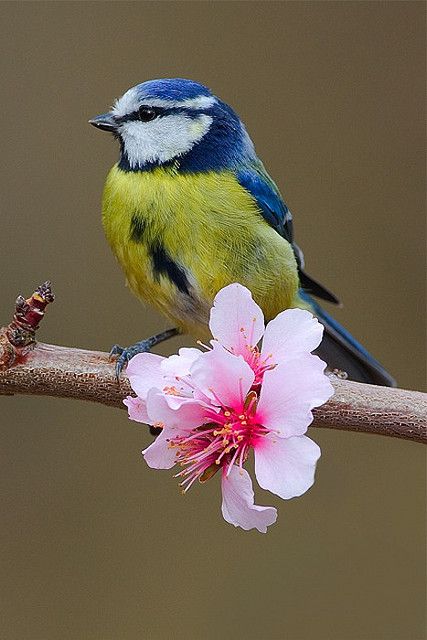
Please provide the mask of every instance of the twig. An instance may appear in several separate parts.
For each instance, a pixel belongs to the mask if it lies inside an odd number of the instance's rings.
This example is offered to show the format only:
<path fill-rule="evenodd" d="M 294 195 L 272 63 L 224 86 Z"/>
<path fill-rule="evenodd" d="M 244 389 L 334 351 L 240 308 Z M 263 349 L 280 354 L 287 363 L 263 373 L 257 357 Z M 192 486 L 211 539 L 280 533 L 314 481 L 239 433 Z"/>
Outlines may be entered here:
<path fill-rule="evenodd" d="M 132 392 L 126 376 L 122 374 L 120 384 L 116 380 L 114 366 L 106 353 L 38 343 L 29 351 L 34 342 L 18 347 L 10 343 L 11 325 L 0 330 L 0 369 L 0 395 L 27 394 L 87 400 L 119 408 L 124 408 L 122 400 Z M 314 426 L 386 435 L 427 443 L 427 393 L 382 387 L 341 380 L 331 376 L 336 393 L 326 404 L 315 410 Z M 15 327 L 15 342 L 19 340 L 19 328 Z M 24 326 L 23 331 L 28 331 L 28 326 Z"/>

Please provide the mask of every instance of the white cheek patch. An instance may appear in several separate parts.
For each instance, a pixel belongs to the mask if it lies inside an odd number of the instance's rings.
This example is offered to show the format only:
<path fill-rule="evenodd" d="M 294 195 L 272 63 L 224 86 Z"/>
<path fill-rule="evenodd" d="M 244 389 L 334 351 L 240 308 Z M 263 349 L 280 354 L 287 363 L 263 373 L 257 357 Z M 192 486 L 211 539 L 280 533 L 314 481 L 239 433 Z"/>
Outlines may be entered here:
<path fill-rule="evenodd" d="M 203 113 L 195 118 L 180 114 L 171 114 L 164 117 L 157 118 L 149 122 L 131 121 L 123 123 L 119 129 L 131 169 L 152 162 L 164 163 L 186 153 L 207 134 L 213 119 Z"/>

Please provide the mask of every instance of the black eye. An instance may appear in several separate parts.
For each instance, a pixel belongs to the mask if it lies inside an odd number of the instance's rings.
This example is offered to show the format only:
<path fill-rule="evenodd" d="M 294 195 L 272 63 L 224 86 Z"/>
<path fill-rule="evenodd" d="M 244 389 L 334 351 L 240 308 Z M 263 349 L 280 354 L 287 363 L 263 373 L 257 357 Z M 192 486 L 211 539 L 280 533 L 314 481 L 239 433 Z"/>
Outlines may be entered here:
<path fill-rule="evenodd" d="M 140 121 L 144 122 L 148 122 L 156 118 L 158 114 L 157 113 L 153 108 L 141 106 L 138 110 L 138 117 Z"/>

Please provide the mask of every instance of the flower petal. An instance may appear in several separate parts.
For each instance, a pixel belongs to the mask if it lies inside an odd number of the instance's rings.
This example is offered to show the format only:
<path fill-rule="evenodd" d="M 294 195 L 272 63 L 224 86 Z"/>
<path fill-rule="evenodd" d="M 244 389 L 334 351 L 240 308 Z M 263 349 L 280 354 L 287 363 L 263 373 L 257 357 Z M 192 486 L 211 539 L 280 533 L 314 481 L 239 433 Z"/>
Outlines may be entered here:
<path fill-rule="evenodd" d="M 164 375 L 161 370 L 161 365 L 165 358 L 156 354 L 148 353 L 140 353 L 133 357 L 129 362 L 127 366 L 126 372 L 133 390 L 139 397 L 145 400 L 149 390 L 154 387 L 161 389 L 164 387 L 165 383 Z"/>
<path fill-rule="evenodd" d="M 122 401 L 128 408 L 128 415 L 129 419 L 139 422 L 147 424 L 149 423 L 149 419 L 148 415 L 145 401 L 138 397 L 129 396 Z"/>
<path fill-rule="evenodd" d="M 323 335 L 323 325 L 308 311 L 296 308 L 286 310 L 278 314 L 275 319 L 269 322 L 266 328 L 263 340 L 261 353 L 265 357 L 271 354 L 271 363 L 278 364 L 284 362 L 295 356 L 305 352 L 309 353 L 319 346 Z"/>
<path fill-rule="evenodd" d="M 178 405 L 170 406 L 166 398 L 162 393 L 155 389 L 151 389 L 148 394 L 147 399 L 147 411 L 149 419 L 149 424 L 161 423 L 165 425 L 170 429 L 175 430 L 180 433 L 184 433 L 207 422 L 206 416 L 209 412 L 209 408 L 203 403 L 199 401 L 190 399 L 184 400 Z"/>
<path fill-rule="evenodd" d="M 264 332 L 264 317 L 262 311 L 252 298 L 251 292 L 245 287 L 237 283 L 234 283 L 225 287 L 218 292 L 214 300 L 214 305 L 211 310 L 209 326 L 214 339 L 218 340 L 225 348 L 237 355 L 247 356 L 249 351 L 248 347 L 256 346 Z"/>
<path fill-rule="evenodd" d="M 332 396 L 334 391 L 330 381 L 324 373 L 325 363 L 316 356 L 309 354 L 303 354 L 297 358 L 284 363 L 269 371 L 265 372 L 257 412 L 257 417 L 261 425 L 277 432 L 280 437 L 289 437 L 305 433 L 313 418 L 311 410 L 315 407 L 322 405 Z"/>
<path fill-rule="evenodd" d="M 178 355 L 175 354 L 164 359 L 161 364 L 161 369 L 164 374 L 171 377 L 179 376 L 180 377 L 187 376 L 193 363 L 194 363 L 203 352 L 196 348 L 184 348 L 179 348 Z"/>
<path fill-rule="evenodd" d="M 168 429 L 163 429 L 161 433 L 159 434 L 151 445 L 142 451 L 143 456 L 149 467 L 157 469 L 167 469 L 171 468 L 175 465 L 177 449 L 169 446 L 169 439 L 171 434 Z"/>
<path fill-rule="evenodd" d="M 237 356 L 218 346 L 212 350 L 203 354 L 195 363 L 191 369 L 191 379 L 197 390 L 211 400 L 214 405 L 239 409 L 243 406 L 244 400 L 254 381 L 254 372 L 241 356 Z"/>
<path fill-rule="evenodd" d="M 314 482 L 316 463 L 321 454 L 319 446 L 312 440 L 304 435 L 288 438 L 263 438 L 255 448 L 255 472 L 258 483 L 261 487 L 270 491 L 284 499 L 288 499 L 299 496 L 308 490 Z"/>
<path fill-rule="evenodd" d="M 234 464 L 228 476 L 224 471 L 222 477 L 222 513 L 225 520 L 229 523 L 247 530 L 255 528 L 262 533 L 266 533 L 267 527 L 275 522 L 277 518 L 277 510 L 273 507 L 267 507 L 254 505 L 254 496 L 251 479 L 247 471 L 235 465 Z"/>

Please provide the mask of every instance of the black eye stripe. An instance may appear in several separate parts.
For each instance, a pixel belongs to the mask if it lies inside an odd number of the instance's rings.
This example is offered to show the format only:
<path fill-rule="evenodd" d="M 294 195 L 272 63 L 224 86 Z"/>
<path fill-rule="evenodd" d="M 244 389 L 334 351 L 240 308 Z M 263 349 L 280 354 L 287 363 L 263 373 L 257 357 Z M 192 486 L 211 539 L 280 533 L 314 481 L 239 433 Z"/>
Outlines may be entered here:
<path fill-rule="evenodd" d="M 160 107 L 141 104 L 134 112 L 121 116 L 115 116 L 115 120 L 118 125 L 126 122 L 141 121 L 140 113 L 141 109 L 148 109 L 156 113 L 155 118 L 152 119 L 169 115 L 181 114 L 191 118 L 195 118 L 201 115 L 211 113 L 211 109 L 197 110 L 181 106 L 166 107 Z M 144 120 L 147 122 L 150 120 Z"/>
<path fill-rule="evenodd" d="M 164 114 L 164 109 L 157 107 L 152 107 L 148 105 L 141 105 L 138 109 L 129 114 L 119 117 L 115 117 L 116 122 L 119 124 L 126 122 L 136 121 L 140 121 L 147 122 L 156 118 Z M 154 117 L 146 118 L 148 119 L 141 118 L 141 112 L 145 112 L 144 111 L 152 113 Z"/>

